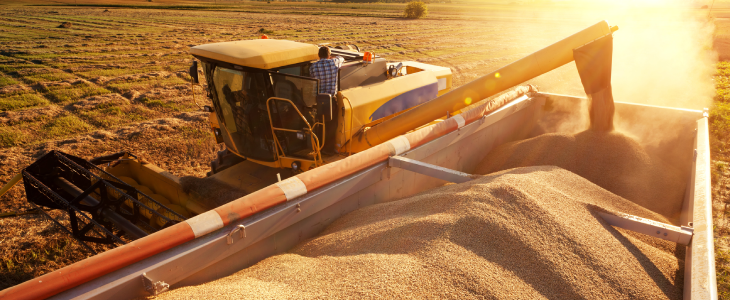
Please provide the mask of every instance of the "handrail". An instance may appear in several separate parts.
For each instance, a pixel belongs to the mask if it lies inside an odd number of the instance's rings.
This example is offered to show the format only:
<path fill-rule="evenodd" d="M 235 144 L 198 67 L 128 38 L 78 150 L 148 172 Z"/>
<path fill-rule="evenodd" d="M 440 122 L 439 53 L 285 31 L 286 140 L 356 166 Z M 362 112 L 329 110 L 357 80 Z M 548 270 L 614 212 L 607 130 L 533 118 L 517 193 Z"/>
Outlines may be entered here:
<path fill-rule="evenodd" d="M 319 124 L 323 125 L 322 126 L 323 139 L 319 148 L 320 152 L 324 146 L 324 145 L 326 142 L 326 137 L 325 116 L 323 116 L 323 121 L 321 122 L 315 122 L 313 126 L 313 128 L 317 128 L 315 127 Z"/>
<path fill-rule="evenodd" d="M 348 146 L 348 155 L 349 157 L 352 153 L 351 146 L 352 142 L 350 141 L 354 138 L 354 134 L 352 134 L 353 126 L 353 118 L 354 110 L 350 100 L 346 97 L 344 95 L 342 96 L 343 100 L 343 104 L 345 99 L 350 107 L 350 126 L 348 131 L 349 139 L 346 135 L 346 138 L 344 142 L 346 142 Z M 343 121 L 343 127 L 344 125 L 344 119 Z M 344 129 L 343 132 L 345 131 Z"/>
<path fill-rule="evenodd" d="M 312 139 L 313 147 L 315 154 L 314 160 L 315 166 L 319 166 L 323 165 L 323 161 L 321 156 L 319 140 L 314 132 L 312 127 L 295 104 L 294 102 L 288 99 L 276 97 L 269 97 L 266 102 L 267 112 L 269 119 L 273 138 L 277 146 L 277 155 L 279 150 L 281 150 L 281 156 L 287 156 L 279 142 L 275 132 L 278 130 L 280 131 L 295 132 L 299 132 L 298 130 L 294 130 L 285 128 L 274 127 L 269 104 L 271 100 L 280 101 L 284 101 L 289 102 L 296 111 L 301 118 L 306 124 L 310 134 L 310 138 Z"/>

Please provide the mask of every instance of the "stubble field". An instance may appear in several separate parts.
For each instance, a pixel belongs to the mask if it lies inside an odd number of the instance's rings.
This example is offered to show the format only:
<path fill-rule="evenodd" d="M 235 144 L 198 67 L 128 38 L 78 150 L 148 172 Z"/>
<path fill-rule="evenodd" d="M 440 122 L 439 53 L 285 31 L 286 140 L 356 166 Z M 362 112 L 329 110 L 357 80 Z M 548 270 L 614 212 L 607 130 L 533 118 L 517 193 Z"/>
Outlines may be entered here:
<path fill-rule="evenodd" d="M 0 183 L 6 182 L 23 168 L 48 151 L 59 150 L 88 159 L 126 149 L 179 176 L 204 176 L 219 149 L 208 127 L 206 114 L 201 112 L 193 101 L 187 69 L 193 61 L 187 50 L 192 46 L 215 42 L 256 38 L 263 28 L 270 37 L 310 43 L 353 44 L 393 61 L 414 60 L 449 67 L 454 74 L 454 85 L 458 86 L 511 62 L 605 18 L 599 10 L 581 7 L 541 7 L 495 4 L 432 4 L 430 18 L 422 20 L 398 19 L 403 6 L 399 4 L 368 4 L 264 3 L 245 2 L 223 6 L 210 6 L 210 2 L 160 2 L 158 7 L 90 6 L 23 6 L 29 1 L 20 1 L 12 5 L 0 5 Z M 93 255 L 51 222 L 39 215 L 28 215 L 0 219 L 0 290 Z M 573 63 L 531 81 L 545 91 L 584 96 Z M 20 184 L 0 199 L 0 212 L 30 210 Z M 201 88 L 196 88 L 196 99 L 200 105 L 210 104 Z M 68 28 L 58 28 L 64 21 L 72 25 Z M 106 1 L 92 4 L 125 4 Z"/>

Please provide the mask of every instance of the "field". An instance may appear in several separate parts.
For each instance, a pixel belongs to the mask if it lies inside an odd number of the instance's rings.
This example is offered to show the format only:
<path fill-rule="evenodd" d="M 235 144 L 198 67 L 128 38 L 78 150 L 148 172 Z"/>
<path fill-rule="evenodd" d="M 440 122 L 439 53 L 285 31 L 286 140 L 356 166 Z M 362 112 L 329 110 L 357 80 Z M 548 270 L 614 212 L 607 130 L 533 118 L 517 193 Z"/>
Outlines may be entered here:
<path fill-rule="evenodd" d="M 207 118 L 193 102 L 187 69 L 193 61 L 188 47 L 213 42 L 257 38 L 262 29 L 271 37 L 310 43 L 355 44 L 393 61 L 412 60 L 450 67 L 454 74 L 454 85 L 459 86 L 603 19 L 620 25 L 618 35 L 662 18 L 655 9 L 639 8 L 635 10 L 608 9 L 575 5 L 526 5 L 507 2 L 473 2 L 429 5 L 430 17 L 419 20 L 400 19 L 403 4 L 371 4 L 295 2 L 237 2 L 127 1 L 76 1 L 45 2 L 19 0 L 2 3 L 0 9 L 0 182 L 6 182 L 20 170 L 48 151 L 60 150 L 86 159 L 127 149 L 178 176 L 205 176 L 210 161 L 220 149 L 207 126 Z M 41 215 L 30 214 L 11 218 L 0 218 L 0 290 L 82 259 L 93 254 Z M 531 81 L 544 91 L 577 95 L 584 95 L 573 63 Z M 724 219 L 722 204 L 730 201 L 726 186 L 730 179 L 730 168 L 718 167 L 716 185 L 719 223 L 718 228 L 723 240 L 730 230 Z M 23 211 L 30 209 L 20 184 L 0 200 L 0 212 Z M 730 35 L 724 14 L 730 12 L 721 6 L 715 12 L 718 22 L 715 46 L 723 58 L 730 54 L 722 45 Z M 729 138 L 719 129 L 713 144 L 717 166 L 725 166 L 730 157 L 724 145 Z M 724 241 L 718 249 L 719 265 L 718 278 L 724 280 L 722 290 L 726 292 L 730 283 L 723 266 L 730 263 L 730 254 Z M 621 86 L 623 74 L 635 73 L 636 62 L 617 60 L 613 86 Z M 695 74 L 694 81 L 705 82 L 712 88 L 713 75 L 720 82 L 729 66 L 721 64 L 719 73 L 711 63 L 711 72 Z M 693 104 L 674 102 L 666 105 L 699 108 L 712 106 L 713 94 Z M 724 115 L 720 96 L 712 118 L 720 129 L 730 115 Z M 706 14 L 706 10 L 688 9 L 681 12 L 694 18 Z M 616 56 L 630 54 L 627 44 L 616 44 Z M 210 103 L 198 87 L 195 99 L 202 105 Z M 622 89 L 617 95 L 635 95 L 631 89 Z M 709 42 L 699 47 L 710 52 L 713 44 Z M 647 97 L 634 101 L 659 104 Z M 638 55 L 651 55 L 650 51 L 638 51 Z M 58 27 L 65 22 L 71 23 L 69 28 Z"/>

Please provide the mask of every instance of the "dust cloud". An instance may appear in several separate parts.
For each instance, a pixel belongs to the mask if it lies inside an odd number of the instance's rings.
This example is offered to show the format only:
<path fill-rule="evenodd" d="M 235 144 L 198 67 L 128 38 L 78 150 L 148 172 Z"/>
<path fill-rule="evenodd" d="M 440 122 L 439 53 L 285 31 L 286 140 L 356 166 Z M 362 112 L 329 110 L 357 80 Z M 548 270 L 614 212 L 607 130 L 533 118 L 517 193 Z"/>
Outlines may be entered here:
<path fill-rule="evenodd" d="M 699 10 L 668 1 L 659 6 L 654 4 L 625 6 L 612 17 L 621 28 L 614 35 L 614 43 L 612 83 L 615 101 L 700 110 L 711 106 L 715 90 L 713 77 L 717 55 L 712 48 L 714 25 L 707 17 L 707 10 Z M 646 147 L 647 151 L 654 153 L 688 171 L 691 153 L 694 122 L 685 120 L 675 111 L 648 111 L 633 113 L 625 111 L 615 117 L 616 129 L 633 137 Z"/>
<path fill-rule="evenodd" d="M 552 31 L 550 38 L 556 41 L 596 23 L 601 20 L 606 20 L 612 25 L 618 25 L 619 29 L 614 35 L 614 44 L 612 78 L 613 94 L 615 101 L 700 110 L 711 105 L 714 92 L 714 83 L 711 76 L 715 73 L 715 64 L 718 56 L 712 48 L 714 25 L 708 18 L 707 9 L 697 9 L 699 5 L 692 6 L 676 1 L 589 1 L 574 1 L 570 9 L 565 8 L 547 12 L 538 18 L 547 18 L 551 15 L 559 15 L 566 20 L 561 29 Z M 575 64 L 571 63 L 530 81 L 539 86 L 542 91 L 580 96 L 585 96 Z"/>
<path fill-rule="evenodd" d="M 614 101 L 698 110 L 711 106 L 715 91 L 713 79 L 717 55 L 712 48 L 714 25 L 708 18 L 708 12 L 695 3 L 693 7 L 674 1 L 617 1 L 586 4 L 583 0 L 584 8 L 571 10 L 576 19 L 569 25 L 576 32 L 601 20 L 606 20 L 612 25 L 618 25 L 619 29 L 614 35 L 614 45 L 612 75 Z M 676 111 L 623 107 L 617 107 L 615 122 L 616 130 L 640 142 L 647 151 L 688 172 L 692 149 L 694 116 L 680 113 Z M 586 102 L 581 103 L 557 101 L 549 104 L 550 113 L 545 114 L 533 136 L 552 132 L 575 133 L 588 129 Z M 539 86 L 541 91 L 579 96 L 585 96 L 575 64 L 571 63 L 531 81 Z M 576 105 L 580 105 L 578 114 Z"/>
<path fill-rule="evenodd" d="M 621 29 L 615 34 L 612 82 L 615 101 L 682 108 L 699 109 L 707 107 L 711 104 L 714 92 L 714 84 L 712 80 L 717 54 L 711 49 L 714 24 L 708 21 L 702 12 L 678 8 L 637 8 L 625 10 L 624 14 L 615 18 Z"/>

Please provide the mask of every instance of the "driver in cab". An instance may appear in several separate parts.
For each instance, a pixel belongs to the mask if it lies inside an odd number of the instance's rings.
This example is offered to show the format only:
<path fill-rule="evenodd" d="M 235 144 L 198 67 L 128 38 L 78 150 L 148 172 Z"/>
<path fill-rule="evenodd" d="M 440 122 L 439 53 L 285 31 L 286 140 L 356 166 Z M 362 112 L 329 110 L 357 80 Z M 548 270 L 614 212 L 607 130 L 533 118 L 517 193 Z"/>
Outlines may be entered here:
<path fill-rule="evenodd" d="M 329 47 L 324 46 L 319 49 L 318 55 L 320 59 L 312 64 L 309 69 L 311 77 L 319 79 L 319 93 L 329 94 L 333 96 L 335 95 L 337 84 L 337 77 L 338 71 L 345 59 L 341 56 L 331 57 L 331 51 Z"/>

